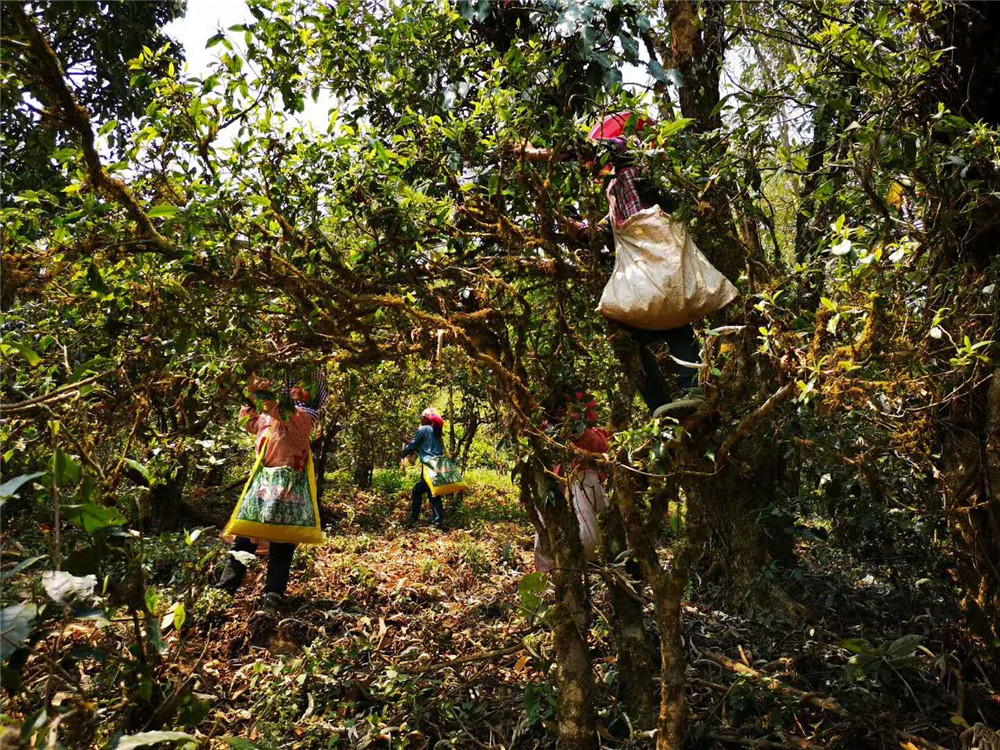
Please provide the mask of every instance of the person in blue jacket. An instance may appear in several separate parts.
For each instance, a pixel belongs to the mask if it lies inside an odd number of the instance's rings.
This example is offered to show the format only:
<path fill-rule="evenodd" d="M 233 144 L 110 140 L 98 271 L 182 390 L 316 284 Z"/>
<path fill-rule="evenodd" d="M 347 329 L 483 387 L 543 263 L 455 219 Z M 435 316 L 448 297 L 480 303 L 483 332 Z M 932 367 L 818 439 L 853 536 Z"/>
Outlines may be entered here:
<path fill-rule="evenodd" d="M 414 438 L 401 452 L 400 458 L 404 459 L 416 452 L 421 461 L 443 455 L 444 451 L 443 431 L 444 419 L 432 408 L 426 408 L 421 415 L 421 424 Z M 443 506 L 441 498 L 433 496 L 421 470 L 421 478 L 412 490 L 411 516 L 406 526 L 413 527 L 419 519 L 424 494 L 428 494 L 433 512 L 433 523 L 440 529 L 444 529 Z"/>

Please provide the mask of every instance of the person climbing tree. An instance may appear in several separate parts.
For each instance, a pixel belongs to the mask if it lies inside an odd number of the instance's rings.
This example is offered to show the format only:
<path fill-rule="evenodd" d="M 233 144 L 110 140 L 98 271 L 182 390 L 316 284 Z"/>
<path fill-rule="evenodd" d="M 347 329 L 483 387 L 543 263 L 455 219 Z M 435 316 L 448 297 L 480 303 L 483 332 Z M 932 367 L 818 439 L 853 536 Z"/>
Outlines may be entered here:
<path fill-rule="evenodd" d="M 641 133 L 651 122 L 628 111 L 611 115 L 593 127 L 588 137 L 606 147 L 606 165 L 596 158 L 585 162 L 589 167 L 611 175 L 605 190 L 610 212 L 598 225 L 600 231 L 612 231 L 616 253 L 615 268 L 597 308 L 606 317 L 619 323 L 636 342 L 644 376 L 637 389 L 654 417 L 679 416 L 693 410 L 704 399 L 695 382 L 702 355 L 692 322 L 731 303 L 737 290 L 704 258 L 691 239 L 686 224 L 669 216 L 677 206 L 672 196 L 658 189 L 634 158 L 625 135 Z M 670 352 L 669 366 L 678 386 L 672 393 L 663 375 L 652 347 L 658 342 L 666 342 Z M 530 160 L 551 160 L 557 157 L 554 151 L 525 144 L 514 151 Z M 570 233 L 579 238 L 591 229 L 585 221 L 569 223 Z"/>
<path fill-rule="evenodd" d="M 445 456 L 443 434 L 444 420 L 434 409 L 429 407 L 422 412 L 419 427 L 414 438 L 402 451 L 400 455 L 401 461 L 416 452 L 421 462 L 421 478 L 412 489 L 412 500 L 410 517 L 406 526 L 412 528 L 418 522 L 424 494 L 429 495 L 433 514 L 433 523 L 440 531 L 445 529 L 443 506 L 441 496 L 461 491 L 467 488 L 454 464 Z"/>
<path fill-rule="evenodd" d="M 326 395 L 325 385 L 319 380 L 308 390 L 303 382 L 293 388 L 287 381 L 280 395 L 275 393 L 270 382 L 255 379 L 249 389 L 254 406 L 243 406 L 239 417 L 249 432 L 256 437 L 257 460 L 225 532 L 235 534 L 236 539 L 218 586 L 233 595 L 244 579 L 247 568 L 238 553 L 255 553 L 260 540 L 269 542 L 269 559 L 263 601 L 264 607 L 274 607 L 281 601 L 287 588 L 291 564 L 296 544 L 321 542 L 316 482 L 309 439 Z"/>

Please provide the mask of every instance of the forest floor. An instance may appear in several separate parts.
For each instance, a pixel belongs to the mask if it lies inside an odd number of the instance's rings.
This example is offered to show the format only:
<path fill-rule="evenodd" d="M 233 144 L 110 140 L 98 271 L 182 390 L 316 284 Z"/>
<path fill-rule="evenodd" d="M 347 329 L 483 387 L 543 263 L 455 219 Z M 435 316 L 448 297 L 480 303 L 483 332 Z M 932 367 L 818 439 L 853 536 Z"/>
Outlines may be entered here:
<path fill-rule="evenodd" d="M 265 561 L 255 564 L 235 599 L 214 590 L 203 594 L 182 632 L 168 635 L 176 684 L 190 679 L 204 712 L 185 728 L 214 747 L 233 736 L 272 748 L 353 747 L 485 747 L 530 748 L 554 746 L 555 697 L 550 678 L 553 658 L 549 633 L 522 608 L 518 585 L 532 570 L 531 527 L 522 517 L 513 492 L 498 488 L 475 491 L 456 509 L 446 500 L 451 526 L 445 533 L 428 526 L 403 529 L 409 493 L 339 493 L 326 510 L 330 526 L 325 544 L 297 551 L 288 598 L 275 612 L 259 609 Z M 1000 668 L 974 653 L 953 614 L 944 609 L 943 582 L 909 578 L 905 559 L 858 563 L 817 536 L 799 542 L 799 564 L 792 573 L 768 570 L 769 583 L 780 585 L 796 603 L 794 620 L 726 613 L 711 586 L 695 579 L 684 612 L 691 717 L 690 748 L 990 748 L 988 726 L 1000 726 Z M 601 737 L 605 747 L 650 747 L 651 740 L 629 724 L 615 698 L 617 673 L 610 635 L 602 614 L 608 603 L 595 574 L 592 642 Z M 169 588 L 170 564 L 152 567 L 153 583 Z M 850 675 L 851 650 L 860 651 L 857 675 Z M 115 722 L 114 706 L 104 706 L 96 714 Z"/>

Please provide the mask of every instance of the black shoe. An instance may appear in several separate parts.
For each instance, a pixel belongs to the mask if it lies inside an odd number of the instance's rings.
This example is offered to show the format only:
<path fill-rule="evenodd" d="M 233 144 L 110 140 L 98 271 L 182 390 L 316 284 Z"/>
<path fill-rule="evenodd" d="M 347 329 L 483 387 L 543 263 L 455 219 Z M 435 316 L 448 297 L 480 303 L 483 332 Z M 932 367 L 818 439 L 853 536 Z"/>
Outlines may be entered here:
<path fill-rule="evenodd" d="M 265 592 L 260 603 L 260 609 L 264 611 L 274 611 L 282 603 L 283 599 L 282 595 L 275 592 Z"/>

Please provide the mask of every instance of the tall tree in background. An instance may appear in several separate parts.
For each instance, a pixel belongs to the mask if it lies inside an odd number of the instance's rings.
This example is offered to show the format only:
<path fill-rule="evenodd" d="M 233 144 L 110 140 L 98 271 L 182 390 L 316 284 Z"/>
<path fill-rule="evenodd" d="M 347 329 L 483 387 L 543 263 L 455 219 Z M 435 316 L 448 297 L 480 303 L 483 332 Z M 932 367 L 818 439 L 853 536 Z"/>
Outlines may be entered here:
<path fill-rule="evenodd" d="M 139 56 L 145 47 L 156 50 L 169 43 L 169 48 L 149 74 L 162 75 L 170 65 L 180 66 L 184 59 L 183 50 L 160 30 L 164 25 L 185 14 L 187 0 L 152 0 L 140 2 L 116 2 L 109 0 L 75 0 L 71 2 L 24 2 L 23 7 L 37 22 L 61 61 L 79 103 L 101 124 L 115 119 L 120 124 L 109 140 L 117 155 L 133 127 L 133 119 L 143 114 L 152 99 L 149 87 L 133 85 L 134 70 L 129 70 L 129 61 Z M 0 17 L 7 39 L 0 51 L 0 96 L 5 101 L 0 113 L 0 195 L 5 200 L 25 189 L 61 188 L 64 183 L 57 167 L 53 167 L 51 154 L 58 147 L 59 131 L 51 119 L 59 113 L 43 110 L 36 83 L 24 63 L 25 42 L 9 14 L 9 3 L 1 3 Z"/>

